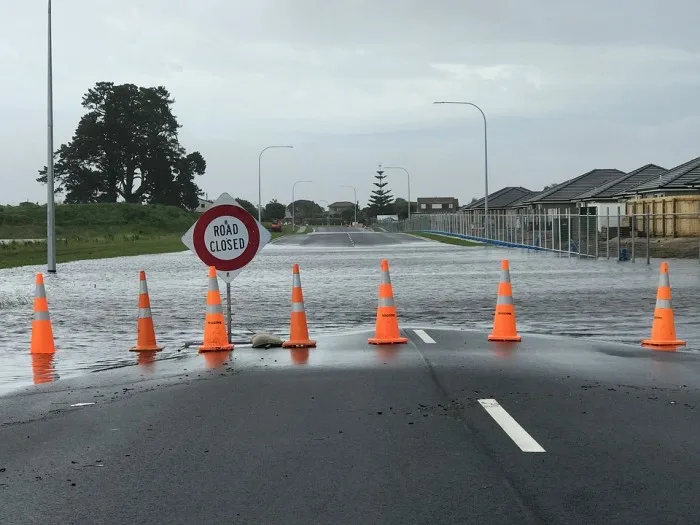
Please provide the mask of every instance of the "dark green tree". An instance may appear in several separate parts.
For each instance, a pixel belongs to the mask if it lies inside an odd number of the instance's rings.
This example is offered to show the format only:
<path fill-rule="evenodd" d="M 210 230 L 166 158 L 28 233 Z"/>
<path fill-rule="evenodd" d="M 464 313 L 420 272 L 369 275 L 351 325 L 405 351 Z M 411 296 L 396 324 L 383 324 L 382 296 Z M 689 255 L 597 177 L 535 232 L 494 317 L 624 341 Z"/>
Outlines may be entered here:
<path fill-rule="evenodd" d="M 173 98 L 163 86 L 145 88 L 130 84 L 116 85 L 110 82 L 99 82 L 83 96 L 82 105 L 88 112 L 81 118 L 71 141 L 62 145 L 55 153 L 54 173 L 57 192 L 65 192 L 65 203 L 117 202 L 120 198 L 127 202 L 168 204 L 194 209 L 201 192 L 194 180 L 196 175 L 203 175 L 207 164 L 199 152 L 187 153 L 178 140 L 179 124 L 172 112 Z M 46 166 L 37 180 L 46 183 Z"/>
<path fill-rule="evenodd" d="M 308 218 L 320 217 L 324 217 L 324 209 L 314 201 L 301 199 L 287 205 L 287 209 L 292 213 L 292 207 L 294 204 L 294 216 L 297 221 Z"/>
<path fill-rule="evenodd" d="M 263 216 L 265 220 L 270 221 L 276 220 L 280 220 L 284 218 L 286 213 L 286 206 L 280 203 L 276 199 L 272 199 L 265 207 L 263 211 Z"/>
<path fill-rule="evenodd" d="M 249 201 L 240 198 L 236 198 L 236 200 L 240 206 L 244 208 L 249 213 L 257 220 L 258 214 L 257 206 Z"/>
<path fill-rule="evenodd" d="M 389 214 L 393 213 L 392 204 L 394 199 L 390 192 L 386 187 L 389 184 L 383 180 L 387 178 L 380 166 L 375 177 L 378 180 L 372 184 L 377 188 L 371 192 L 369 203 L 369 207 L 373 216 Z"/>

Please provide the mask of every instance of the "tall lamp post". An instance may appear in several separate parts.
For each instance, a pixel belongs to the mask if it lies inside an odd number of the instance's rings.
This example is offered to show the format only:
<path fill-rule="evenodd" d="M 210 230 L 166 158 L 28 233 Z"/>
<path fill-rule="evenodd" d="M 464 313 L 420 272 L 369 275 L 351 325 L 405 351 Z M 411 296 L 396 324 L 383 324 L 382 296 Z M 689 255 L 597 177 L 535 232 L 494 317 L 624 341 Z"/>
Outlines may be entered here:
<path fill-rule="evenodd" d="M 264 148 L 260 151 L 259 158 L 258 181 L 258 190 L 259 195 L 258 202 L 258 221 L 262 223 L 261 210 L 261 159 L 264 152 L 269 149 L 276 148 L 287 148 L 291 149 L 294 147 L 290 145 L 271 145 L 273 146 L 268 146 Z"/>
<path fill-rule="evenodd" d="M 411 185 L 410 182 L 410 173 L 405 168 L 398 166 L 384 166 L 383 168 L 384 170 L 393 169 L 403 170 L 406 173 L 408 182 L 408 222 L 411 218 L 411 194 L 410 189 Z"/>
<path fill-rule="evenodd" d="M 437 101 L 433 104 L 451 104 L 468 105 L 477 109 L 482 115 L 484 123 L 484 166 L 484 182 L 485 186 L 484 207 L 484 219 L 485 237 L 488 239 L 489 230 L 488 225 L 488 160 L 487 124 L 487 120 L 484 112 L 479 106 L 471 102 L 451 101 Z"/>
<path fill-rule="evenodd" d="M 55 206 L 54 183 L 53 137 L 53 90 L 52 86 L 53 82 L 52 69 L 52 17 L 51 13 L 52 1 L 48 0 L 48 48 L 47 93 L 47 269 L 48 273 L 56 273 L 56 253 L 55 230 Z"/>
<path fill-rule="evenodd" d="M 354 186 L 348 185 L 341 185 L 341 187 L 352 188 L 354 192 L 354 200 L 353 204 L 354 212 L 354 223 L 357 224 L 357 202 L 356 189 Z"/>
<path fill-rule="evenodd" d="M 297 181 L 293 184 L 292 191 L 292 221 L 293 231 L 295 228 L 295 186 L 299 183 L 310 183 L 313 181 L 309 180 L 299 180 L 301 181 Z"/>

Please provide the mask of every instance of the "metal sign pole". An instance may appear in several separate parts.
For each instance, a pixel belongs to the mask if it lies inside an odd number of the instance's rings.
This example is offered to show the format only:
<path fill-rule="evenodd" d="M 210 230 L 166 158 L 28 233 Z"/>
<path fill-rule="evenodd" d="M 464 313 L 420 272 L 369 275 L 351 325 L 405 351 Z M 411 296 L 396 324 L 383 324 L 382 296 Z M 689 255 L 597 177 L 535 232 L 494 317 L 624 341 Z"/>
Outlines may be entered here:
<path fill-rule="evenodd" d="M 231 332 L 232 324 L 232 316 L 231 293 L 231 283 L 227 281 L 226 285 L 227 297 L 227 321 L 228 343 L 231 344 L 232 342 L 232 336 Z"/>

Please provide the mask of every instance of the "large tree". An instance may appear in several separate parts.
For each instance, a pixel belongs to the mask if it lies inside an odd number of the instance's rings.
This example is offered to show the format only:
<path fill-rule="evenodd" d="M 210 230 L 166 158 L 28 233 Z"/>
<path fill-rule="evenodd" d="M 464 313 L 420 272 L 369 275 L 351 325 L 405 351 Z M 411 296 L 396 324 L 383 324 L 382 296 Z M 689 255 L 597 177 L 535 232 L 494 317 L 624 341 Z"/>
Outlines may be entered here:
<path fill-rule="evenodd" d="M 82 105 L 88 112 L 81 118 L 71 141 L 62 145 L 55 154 L 54 172 L 57 192 L 65 192 L 66 203 L 115 202 L 121 199 L 127 202 L 169 204 L 194 209 L 202 193 L 193 179 L 205 173 L 207 163 L 199 152 L 187 153 L 177 140 L 180 126 L 172 112 L 173 98 L 163 86 L 142 88 L 132 84 L 116 85 L 110 82 L 99 82 L 83 96 Z M 46 182 L 46 166 L 40 173 L 39 182 Z"/>
<path fill-rule="evenodd" d="M 376 176 L 377 181 L 372 184 L 377 188 L 371 192 L 369 203 L 369 207 L 373 216 L 392 214 L 393 210 L 392 204 L 394 199 L 389 189 L 386 188 L 388 183 L 384 180 L 386 176 L 380 166 Z"/>
<path fill-rule="evenodd" d="M 285 218 L 286 212 L 286 206 L 275 199 L 273 199 L 266 205 L 263 211 L 263 216 L 265 220 L 270 221 L 277 220 L 281 220 Z"/>

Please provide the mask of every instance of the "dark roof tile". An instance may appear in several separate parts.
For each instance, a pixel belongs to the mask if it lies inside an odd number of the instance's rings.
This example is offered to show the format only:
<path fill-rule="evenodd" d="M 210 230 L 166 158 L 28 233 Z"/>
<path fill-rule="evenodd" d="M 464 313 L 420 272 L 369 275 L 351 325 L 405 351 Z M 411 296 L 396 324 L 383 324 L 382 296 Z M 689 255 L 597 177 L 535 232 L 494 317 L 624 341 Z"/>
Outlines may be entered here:
<path fill-rule="evenodd" d="M 662 173 L 658 177 L 654 177 L 650 180 L 630 189 L 627 194 L 647 193 L 657 191 L 680 189 L 687 189 L 687 183 L 700 178 L 700 156 L 673 168 Z"/>
<path fill-rule="evenodd" d="M 497 209 L 506 208 L 514 202 L 521 199 L 526 196 L 530 196 L 534 193 L 530 190 L 522 187 L 511 187 L 509 186 L 490 194 L 488 198 L 488 205 L 489 209 Z M 484 205 L 484 198 L 482 198 L 461 208 L 464 210 L 483 209 Z"/>
<path fill-rule="evenodd" d="M 554 187 L 544 191 L 524 201 L 524 203 L 532 204 L 552 202 L 573 202 L 579 195 L 590 191 L 604 184 L 622 177 L 626 174 L 618 169 L 595 169 L 560 184 Z"/>
<path fill-rule="evenodd" d="M 652 179 L 658 177 L 659 174 L 667 170 L 663 167 L 653 164 L 648 164 L 628 173 L 624 176 L 610 181 L 580 195 L 575 199 L 580 200 L 613 199 L 617 196 L 623 194 L 628 190 Z"/>

